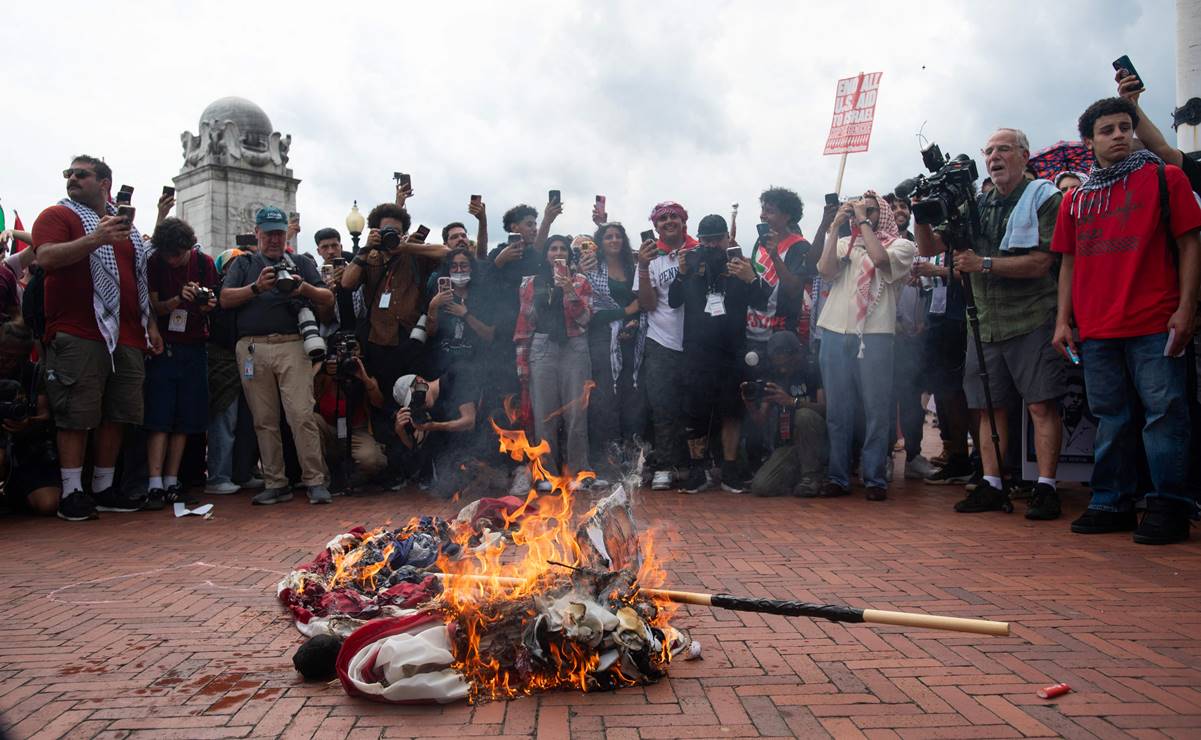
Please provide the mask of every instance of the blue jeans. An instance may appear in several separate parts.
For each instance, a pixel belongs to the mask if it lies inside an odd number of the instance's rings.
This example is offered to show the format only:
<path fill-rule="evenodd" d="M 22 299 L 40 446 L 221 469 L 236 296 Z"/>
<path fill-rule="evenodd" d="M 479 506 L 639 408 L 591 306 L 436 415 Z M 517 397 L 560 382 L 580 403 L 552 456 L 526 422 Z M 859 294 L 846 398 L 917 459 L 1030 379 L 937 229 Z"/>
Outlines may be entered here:
<path fill-rule="evenodd" d="M 888 459 L 893 393 L 893 334 L 867 334 L 863 336 L 864 358 L 858 358 L 859 336 L 823 330 L 819 359 L 827 406 L 826 415 L 829 445 L 828 481 L 848 489 L 855 432 L 856 398 L 862 401 L 866 425 L 861 461 L 861 476 L 865 485 L 871 487 L 887 487 L 885 472 Z"/>
<path fill-rule="evenodd" d="M 1091 482 L 1093 493 L 1089 508 L 1112 512 L 1132 510 L 1137 488 L 1137 462 L 1132 458 L 1137 430 L 1133 425 L 1130 407 L 1134 400 L 1132 389 L 1145 410 L 1142 436 L 1153 487 L 1147 497 L 1160 496 L 1191 504 L 1194 500 L 1185 487 L 1190 455 L 1185 359 L 1163 356 L 1167 332 L 1138 337 L 1084 341 L 1080 348 L 1089 408 L 1099 422 L 1094 445 L 1094 467 Z"/>
<path fill-rule="evenodd" d="M 233 454 L 235 432 L 238 415 L 238 402 L 236 397 L 226 409 L 213 417 L 209 424 L 207 432 L 207 485 L 217 485 L 232 482 Z"/>

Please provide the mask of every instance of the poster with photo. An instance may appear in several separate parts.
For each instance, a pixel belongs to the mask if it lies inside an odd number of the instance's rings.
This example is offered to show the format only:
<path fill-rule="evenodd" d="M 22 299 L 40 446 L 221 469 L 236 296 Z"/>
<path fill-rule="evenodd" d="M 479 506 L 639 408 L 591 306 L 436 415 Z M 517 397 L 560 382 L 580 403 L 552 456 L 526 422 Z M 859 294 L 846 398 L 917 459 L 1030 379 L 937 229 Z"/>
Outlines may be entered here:
<path fill-rule="evenodd" d="M 1057 478 L 1061 480 L 1086 482 L 1090 480 L 1094 459 L 1094 444 L 1097 427 L 1097 421 L 1088 408 L 1082 368 L 1075 366 L 1068 369 L 1068 389 L 1060 401 L 1062 432 Z M 1035 455 L 1033 423 L 1027 412 L 1023 434 L 1022 475 L 1026 480 L 1036 480 L 1038 476 L 1037 460 Z"/>

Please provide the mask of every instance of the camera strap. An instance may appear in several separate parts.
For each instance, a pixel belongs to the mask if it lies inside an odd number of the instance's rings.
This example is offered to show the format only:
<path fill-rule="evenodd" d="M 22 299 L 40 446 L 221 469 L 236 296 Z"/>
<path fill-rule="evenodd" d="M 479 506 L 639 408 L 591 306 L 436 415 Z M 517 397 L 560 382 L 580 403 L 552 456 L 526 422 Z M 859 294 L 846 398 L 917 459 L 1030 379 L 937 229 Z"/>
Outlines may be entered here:
<path fill-rule="evenodd" d="M 1160 220 L 1164 229 L 1167 246 L 1175 268 L 1179 269 L 1179 247 L 1171 227 L 1171 219 L 1170 196 L 1166 178 L 1165 164 L 1161 161 L 1157 165 L 1160 213 Z"/>

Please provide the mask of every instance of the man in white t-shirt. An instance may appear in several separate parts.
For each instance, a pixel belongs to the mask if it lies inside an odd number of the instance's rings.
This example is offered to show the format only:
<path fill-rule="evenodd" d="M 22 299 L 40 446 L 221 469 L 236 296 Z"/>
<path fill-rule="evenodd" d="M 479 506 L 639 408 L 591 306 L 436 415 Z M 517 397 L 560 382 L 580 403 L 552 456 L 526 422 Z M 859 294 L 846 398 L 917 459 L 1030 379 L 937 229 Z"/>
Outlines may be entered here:
<path fill-rule="evenodd" d="M 673 469 L 684 463 L 682 411 L 683 328 L 684 314 L 682 307 L 672 308 L 668 300 L 669 287 L 678 273 L 678 254 L 696 247 L 697 241 L 687 235 L 687 211 L 678 203 L 666 201 L 654 206 L 650 218 L 658 234 L 658 240 L 646 239 L 640 246 L 634 286 L 641 308 L 648 316 L 647 338 L 640 381 L 647 394 L 654 433 L 653 448 L 648 463 L 653 473 L 652 490 L 667 490 L 673 488 Z"/>
<path fill-rule="evenodd" d="M 866 429 L 861 459 L 862 478 L 869 502 L 887 499 L 885 474 L 890 441 L 891 411 L 893 404 L 893 355 L 897 299 L 909 275 L 916 249 L 913 242 L 900 237 L 889 207 L 871 190 L 861 199 L 853 199 L 839 208 L 817 264 L 821 277 L 832 285 L 817 324 L 822 330 L 820 366 L 827 402 L 826 416 L 830 448 L 827 482 L 819 496 L 839 496 L 848 494 L 857 396 L 862 400 Z M 850 219 L 852 226 L 851 236 L 835 239 L 840 227 Z"/>

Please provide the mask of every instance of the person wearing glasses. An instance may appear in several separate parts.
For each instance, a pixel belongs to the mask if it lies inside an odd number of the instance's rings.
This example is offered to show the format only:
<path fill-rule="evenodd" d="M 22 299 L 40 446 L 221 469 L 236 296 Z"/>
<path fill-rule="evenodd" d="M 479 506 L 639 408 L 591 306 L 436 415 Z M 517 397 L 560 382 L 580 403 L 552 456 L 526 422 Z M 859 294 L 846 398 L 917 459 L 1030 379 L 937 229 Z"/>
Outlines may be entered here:
<path fill-rule="evenodd" d="M 1021 397 L 1033 420 L 1039 475 L 1025 517 L 1034 520 L 1052 520 L 1062 511 L 1055 485 L 1062 433 L 1058 400 L 1066 391 L 1066 363 L 1051 345 L 1057 309 L 1056 257 L 1050 249 L 1062 195 L 1049 180 L 1028 180 L 1024 172 L 1031 153 L 1026 135 L 1017 129 L 1001 128 L 989 137 L 982 152 L 994 188 L 980 199 L 980 235 L 972 247 L 955 251 L 954 269 L 970 275 L 1002 455 L 1009 444 L 1020 444 L 1008 438 L 1007 406 Z M 1001 473 L 991 439 L 984 392 L 977 354 L 969 343 L 965 363 L 964 382 L 968 405 L 978 419 L 978 439 L 984 481 L 954 506 L 958 512 L 969 513 L 1003 510 L 1009 497 L 1001 488 Z M 919 222 L 913 227 L 920 255 L 930 258 L 946 251 L 944 235 Z"/>
<path fill-rule="evenodd" d="M 163 341 L 151 312 L 147 275 L 148 250 L 130 215 L 120 215 L 110 200 L 113 172 L 103 160 L 80 154 L 65 171 L 67 197 L 39 214 L 32 231 L 36 260 L 45 271 L 45 300 L 46 388 L 56 426 L 63 490 L 57 516 L 71 522 L 97 518 L 97 511 L 131 512 L 140 509 L 145 501 L 133 499 L 112 483 L 124 425 L 143 423 L 144 354 L 163 352 Z M 93 434 L 94 470 L 90 494 L 85 492 L 81 480 L 89 431 Z"/>

